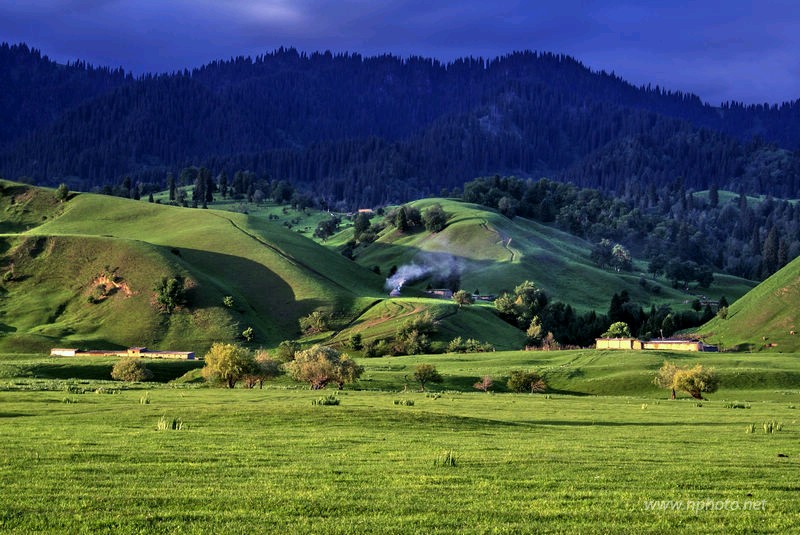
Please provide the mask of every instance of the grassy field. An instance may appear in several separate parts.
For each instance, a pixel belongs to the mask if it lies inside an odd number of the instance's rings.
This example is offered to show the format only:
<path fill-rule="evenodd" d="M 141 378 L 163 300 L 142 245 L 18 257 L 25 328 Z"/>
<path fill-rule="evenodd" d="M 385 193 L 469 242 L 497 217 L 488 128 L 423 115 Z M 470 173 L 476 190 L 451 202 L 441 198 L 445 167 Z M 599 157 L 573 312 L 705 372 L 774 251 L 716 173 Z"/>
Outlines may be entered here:
<path fill-rule="evenodd" d="M 6 533 L 48 532 L 203 533 L 215 532 L 362 533 L 544 532 L 559 533 L 701 532 L 706 533 L 787 533 L 799 522 L 798 412 L 783 401 L 762 401 L 745 410 L 727 409 L 722 402 L 661 401 L 636 398 L 466 394 L 446 393 L 437 398 L 418 393 L 342 392 L 339 406 L 311 406 L 319 392 L 289 390 L 135 389 L 111 393 L 75 393 L 67 391 L 0 392 L 0 432 L 5 452 L 0 463 L 0 529 Z M 761 424 L 772 420 L 784 423 L 781 432 L 764 434 Z M 183 428 L 158 430 L 159 422 L 178 419 Z M 448 451 L 455 457 L 455 466 L 439 463 Z M 414 406 L 393 404 L 412 399 Z M 744 432 L 753 423 L 756 433 Z"/>
<path fill-rule="evenodd" d="M 147 361 L 160 383 L 123 383 L 106 380 L 115 359 L 57 358 L 35 355 L 0 355 L 0 437 L 5 449 L 0 461 L 0 531 L 13 533 L 44 532 L 206 533 L 256 531 L 300 533 L 487 533 L 549 532 L 554 533 L 663 533 L 669 531 L 713 533 L 787 533 L 800 522 L 800 408 L 800 370 L 796 354 L 672 354 L 660 352 L 561 351 L 557 352 L 513 352 L 362 359 L 366 370 L 360 382 L 344 391 L 310 391 L 284 377 L 263 390 L 215 389 L 184 381 L 183 375 L 196 376 L 197 361 Z M 673 402 L 651 382 L 665 358 L 684 365 L 699 362 L 718 369 L 723 389 L 701 402 L 682 396 Z M 536 369 L 543 373 L 551 387 L 549 395 L 506 394 L 504 380 L 511 369 Z M 434 363 L 446 380 L 422 393 L 408 378 L 419 362 Z M 494 393 L 476 393 L 471 384 L 486 373 L 495 377 Z M 331 394 L 339 398 L 339 406 L 313 406 L 312 401 Z M 774 423 L 773 432 L 765 432 L 764 423 Z"/>

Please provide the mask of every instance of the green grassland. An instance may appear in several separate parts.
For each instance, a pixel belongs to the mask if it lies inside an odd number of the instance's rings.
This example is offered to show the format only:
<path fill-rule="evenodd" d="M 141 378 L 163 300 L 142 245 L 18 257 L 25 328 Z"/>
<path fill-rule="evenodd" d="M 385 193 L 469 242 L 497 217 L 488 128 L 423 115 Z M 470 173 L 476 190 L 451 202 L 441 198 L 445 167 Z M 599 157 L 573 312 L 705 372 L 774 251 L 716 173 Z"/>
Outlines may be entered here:
<path fill-rule="evenodd" d="M 736 348 L 763 351 L 767 350 L 790 353 L 800 351 L 800 335 L 790 333 L 800 331 L 800 259 L 795 259 L 730 306 L 726 320 L 718 317 L 702 327 L 699 331 L 707 340 L 721 344 L 726 348 Z"/>
<path fill-rule="evenodd" d="M 591 243 L 552 227 L 518 217 L 512 220 L 484 207 L 447 199 L 425 199 L 411 203 L 422 211 L 438 202 L 450 216 L 447 227 L 439 233 L 421 232 L 402 234 L 389 225 L 374 243 L 357 250 L 356 261 L 366 267 L 379 266 L 382 273 L 387 273 L 391 267 L 412 263 L 455 264 L 462 270 L 461 286 L 471 291 L 476 289 L 485 294 L 496 294 L 511 290 L 523 280 L 532 280 L 555 300 L 570 304 L 578 311 L 605 311 L 613 294 L 627 289 L 632 300 L 644 306 L 668 304 L 676 308 L 684 308 L 696 297 L 674 289 L 663 278 L 655 281 L 645 274 L 647 265 L 636 261 L 634 272 L 628 273 L 598 268 L 590 259 Z M 749 281 L 724 275 L 715 275 L 715 281 L 709 289 L 700 289 L 693 293 L 715 298 L 725 295 L 730 300 L 738 298 L 754 286 Z M 432 279 L 428 276 L 412 286 L 422 290 Z M 330 241 L 334 245 L 347 239 L 340 236 Z M 644 276 L 648 282 L 647 289 L 639 283 Z M 343 235 L 352 236 L 352 230 L 344 230 Z M 660 288 L 658 293 L 652 292 L 655 285 Z"/>
<path fill-rule="evenodd" d="M 0 383 L 0 434 L 5 452 L 0 461 L 0 529 L 7 533 L 47 532 L 204 533 L 276 532 L 285 533 L 525 533 L 663 533 L 671 531 L 713 533 L 789 533 L 800 520 L 799 465 L 797 393 L 750 403 L 747 409 L 730 409 L 721 401 L 668 401 L 665 397 L 589 397 L 445 392 L 429 398 L 425 393 L 343 391 L 338 406 L 311 406 L 320 392 L 274 388 L 262 390 L 137 386 L 122 388 L 116 383 L 15 380 Z M 763 422 L 782 422 L 781 432 L 764 434 Z M 182 428 L 158 430 L 159 423 L 178 420 Z M 438 463 L 447 451 L 455 455 L 455 466 Z M 663 500 L 683 504 L 684 511 L 655 503 Z M 414 406 L 394 404 L 412 399 Z M 743 509 L 755 501 L 757 510 Z"/>

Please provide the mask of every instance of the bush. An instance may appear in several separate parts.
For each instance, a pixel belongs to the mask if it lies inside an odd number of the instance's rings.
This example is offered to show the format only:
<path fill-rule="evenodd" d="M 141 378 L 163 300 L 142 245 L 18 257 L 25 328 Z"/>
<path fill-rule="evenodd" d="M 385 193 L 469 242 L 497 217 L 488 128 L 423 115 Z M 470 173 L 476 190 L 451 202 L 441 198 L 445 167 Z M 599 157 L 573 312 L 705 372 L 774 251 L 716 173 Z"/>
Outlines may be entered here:
<path fill-rule="evenodd" d="M 323 332 L 329 330 L 330 317 L 327 313 L 317 310 L 304 317 L 299 320 L 300 327 L 303 332 L 307 334 L 314 334 Z"/>
<path fill-rule="evenodd" d="M 284 365 L 294 380 L 309 383 L 310 387 L 315 390 L 324 388 L 328 383 L 335 383 L 341 390 L 345 384 L 355 382 L 363 372 L 363 368 L 355 363 L 348 355 L 340 353 L 334 349 L 326 346 L 315 345 L 310 348 L 296 353 L 294 360 Z"/>
<path fill-rule="evenodd" d="M 332 394 L 327 396 L 321 397 L 315 400 L 312 400 L 312 405 L 319 406 L 336 406 L 340 404 L 340 399 L 334 394 Z"/>
<path fill-rule="evenodd" d="M 390 353 L 390 349 L 385 340 L 371 340 L 364 343 L 363 350 L 363 357 L 368 358 L 376 358 L 384 356 Z"/>
<path fill-rule="evenodd" d="M 421 389 L 424 392 L 426 383 L 440 383 L 444 380 L 434 365 L 422 363 L 416 366 L 414 373 L 414 380 L 420 383 Z"/>
<path fill-rule="evenodd" d="M 429 335 L 437 332 L 437 324 L 429 312 L 426 312 L 408 320 L 397 330 L 395 344 L 395 350 L 397 354 L 408 354 L 410 355 L 428 353 L 431 348 L 431 341 Z"/>
<path fill-rule="evenodd" d="M 296 353 L 302 348 L 298 342 L 289 340 L 283 340 L 278 346 L 275 351 L 275 358 L 279 361 L 285 363 L 294 360 Z"/>
<path fill-rule="evenodd" d="M 529 392 L 532 393 L 541 393 L 546 391 L 547 386 L 540 374 L 534 371 L 514 370 L 510 374 L 507 384 L 508 389 L 514 392 L 521 393 Z"/>
<path fill-rule="evenodd" d="M 171 314 L 174 309 L 182 305 L 186 304 L 186 298 L 185 281 L 182 276 L 178 275 L 171 278 L 164 277 L 154 288 L 156 295 L 155 299 L 157 303 L 166 314 Z"/>
<path fill-rule="evenodd" d="M 141 359 L 134 357 L 126 357 L 117 362 L 112 369 L 111 376 L 114 380 L 130 382 L 141 382 L 149 380 L 153 377 L 153 373 L 149 370 Z"/>
<path fill-rule="evenodd" d="M 439 232 L 445 228 L 447 224 L 448 215 L 438 203 L 431 206 L 423 213 L 422 217 L 426 230 L 433 232 Z"/>
<path fill-rule="evenodd" d="M 356 351 L 363 349 L 363 345 L 362 336 L 360 333 L 353 333 L 349 338 L 348 344 L 350 348 Z"/>
<path fill-rule="evenodd" d="M 451 353 L 466 353 L 489 352 L 496 351 L 493 345 L 487 342 L 481 342 L 475 339 L 470 338 L 465 341 L 460 337 L 455 337 L 448 345 L 447 351 Z"/>
<path fill-rule="evenodd" d="M 232 344 L 214 343 L 209 351 L 205 356 L 205 366 L 201 372 L 207 380 L 224 382 L 228 388 L 234 388 L 236 383 L 251 372 L 255 365 L 253 354 L 247 349 L 238 345 Z"/>

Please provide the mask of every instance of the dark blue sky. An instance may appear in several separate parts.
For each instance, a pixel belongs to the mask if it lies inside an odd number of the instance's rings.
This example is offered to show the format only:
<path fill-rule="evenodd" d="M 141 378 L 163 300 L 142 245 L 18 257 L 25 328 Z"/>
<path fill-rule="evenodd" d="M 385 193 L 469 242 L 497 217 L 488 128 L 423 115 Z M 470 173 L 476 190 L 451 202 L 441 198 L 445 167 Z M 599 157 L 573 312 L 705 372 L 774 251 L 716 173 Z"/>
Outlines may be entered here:
<path fill-rule="evenodd" d="M 172 71 L 238 55 L 254 55 L 286 45 L 307 51 L 323 50 L 432 56 L 445 60 L 466 55 L 492 57 L 523 48 L 571 54 L 591 68 L 611 71 L 636 84 L 650 83 L 698 94 L 713 105 L 729 99 L 748 103 L 777 102 L 800 99 L 800 3 L 796 0 L 623 1 L 583 0 L 540 1 L 484 0 L 342 0 L 0 0 L 0 41 L 26 42 L 58 61 L 82 59 L 97 65 L 121 66 L 136 73 Z"/>

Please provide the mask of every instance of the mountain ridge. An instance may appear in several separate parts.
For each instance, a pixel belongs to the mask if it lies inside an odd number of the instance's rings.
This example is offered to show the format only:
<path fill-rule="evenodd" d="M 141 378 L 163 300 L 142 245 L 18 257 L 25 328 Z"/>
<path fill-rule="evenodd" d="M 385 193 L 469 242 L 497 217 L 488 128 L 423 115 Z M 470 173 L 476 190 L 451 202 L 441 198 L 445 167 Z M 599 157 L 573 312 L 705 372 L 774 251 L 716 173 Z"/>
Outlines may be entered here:
<path fill-rule="evenodd" d="M 80 84 L 60 88 L 40 76 L 27 78 L 19 73 L 58 69 L 38 52 L 23 46 L 1 45 L 0 75 L 16 69 L 17 88 L 0 109 L 15 138 L 0 144 L 0 174 L 53 185 L 63 181 L 83 191 L 117 183 L 127 174 L 140 182 L 163 185 L 167 173 L 188 165 L 204 165 L 216 173 L 248 169 L 275 179 L 287 179 L 332 201 L 372 205 L 412 199 L 455 187 L 476 176 L 496 173 L 535 177 L 546 176 L 612 191 L 633 180 L 662 182 L 681 176 L 694 190 L 707 189 L 712 182 L 735 191 L 798 198 L 798 157 L 793 151 L 800 146 L 800 101 L 771 106 L 728 104 L 713 108 L 694 95 L 645 86 L 636 87 L 613 74 L 591 71 L 578 60 L 562 54 L 524 51 L 488 60 L 469 58 L 443 63 L 429 58 L 320 53 L 304 54 L 287 47 L 253 58 L 238 57 L 179 72 L 134 78 L 121 72 L 73 65 L 70 72 L 107 79 L 105 89 L 86 92 L 78 102 L 48 110 L 45 118 L 27 121 L 16 109 L 28 109 L 42 98 L 27 97 L 27 86 L 40 85 L 39 92 L 75 93 Z M 783 147 L 784 157 L 773 163 L 769 180 L 752 179 L 745 172 L 756 157 L 749 145 L 755 136 Z M 636 157 L 598 165 L 604 148 L 635 137 L 647 141 L 648 150 L 635 150 Z"/>

